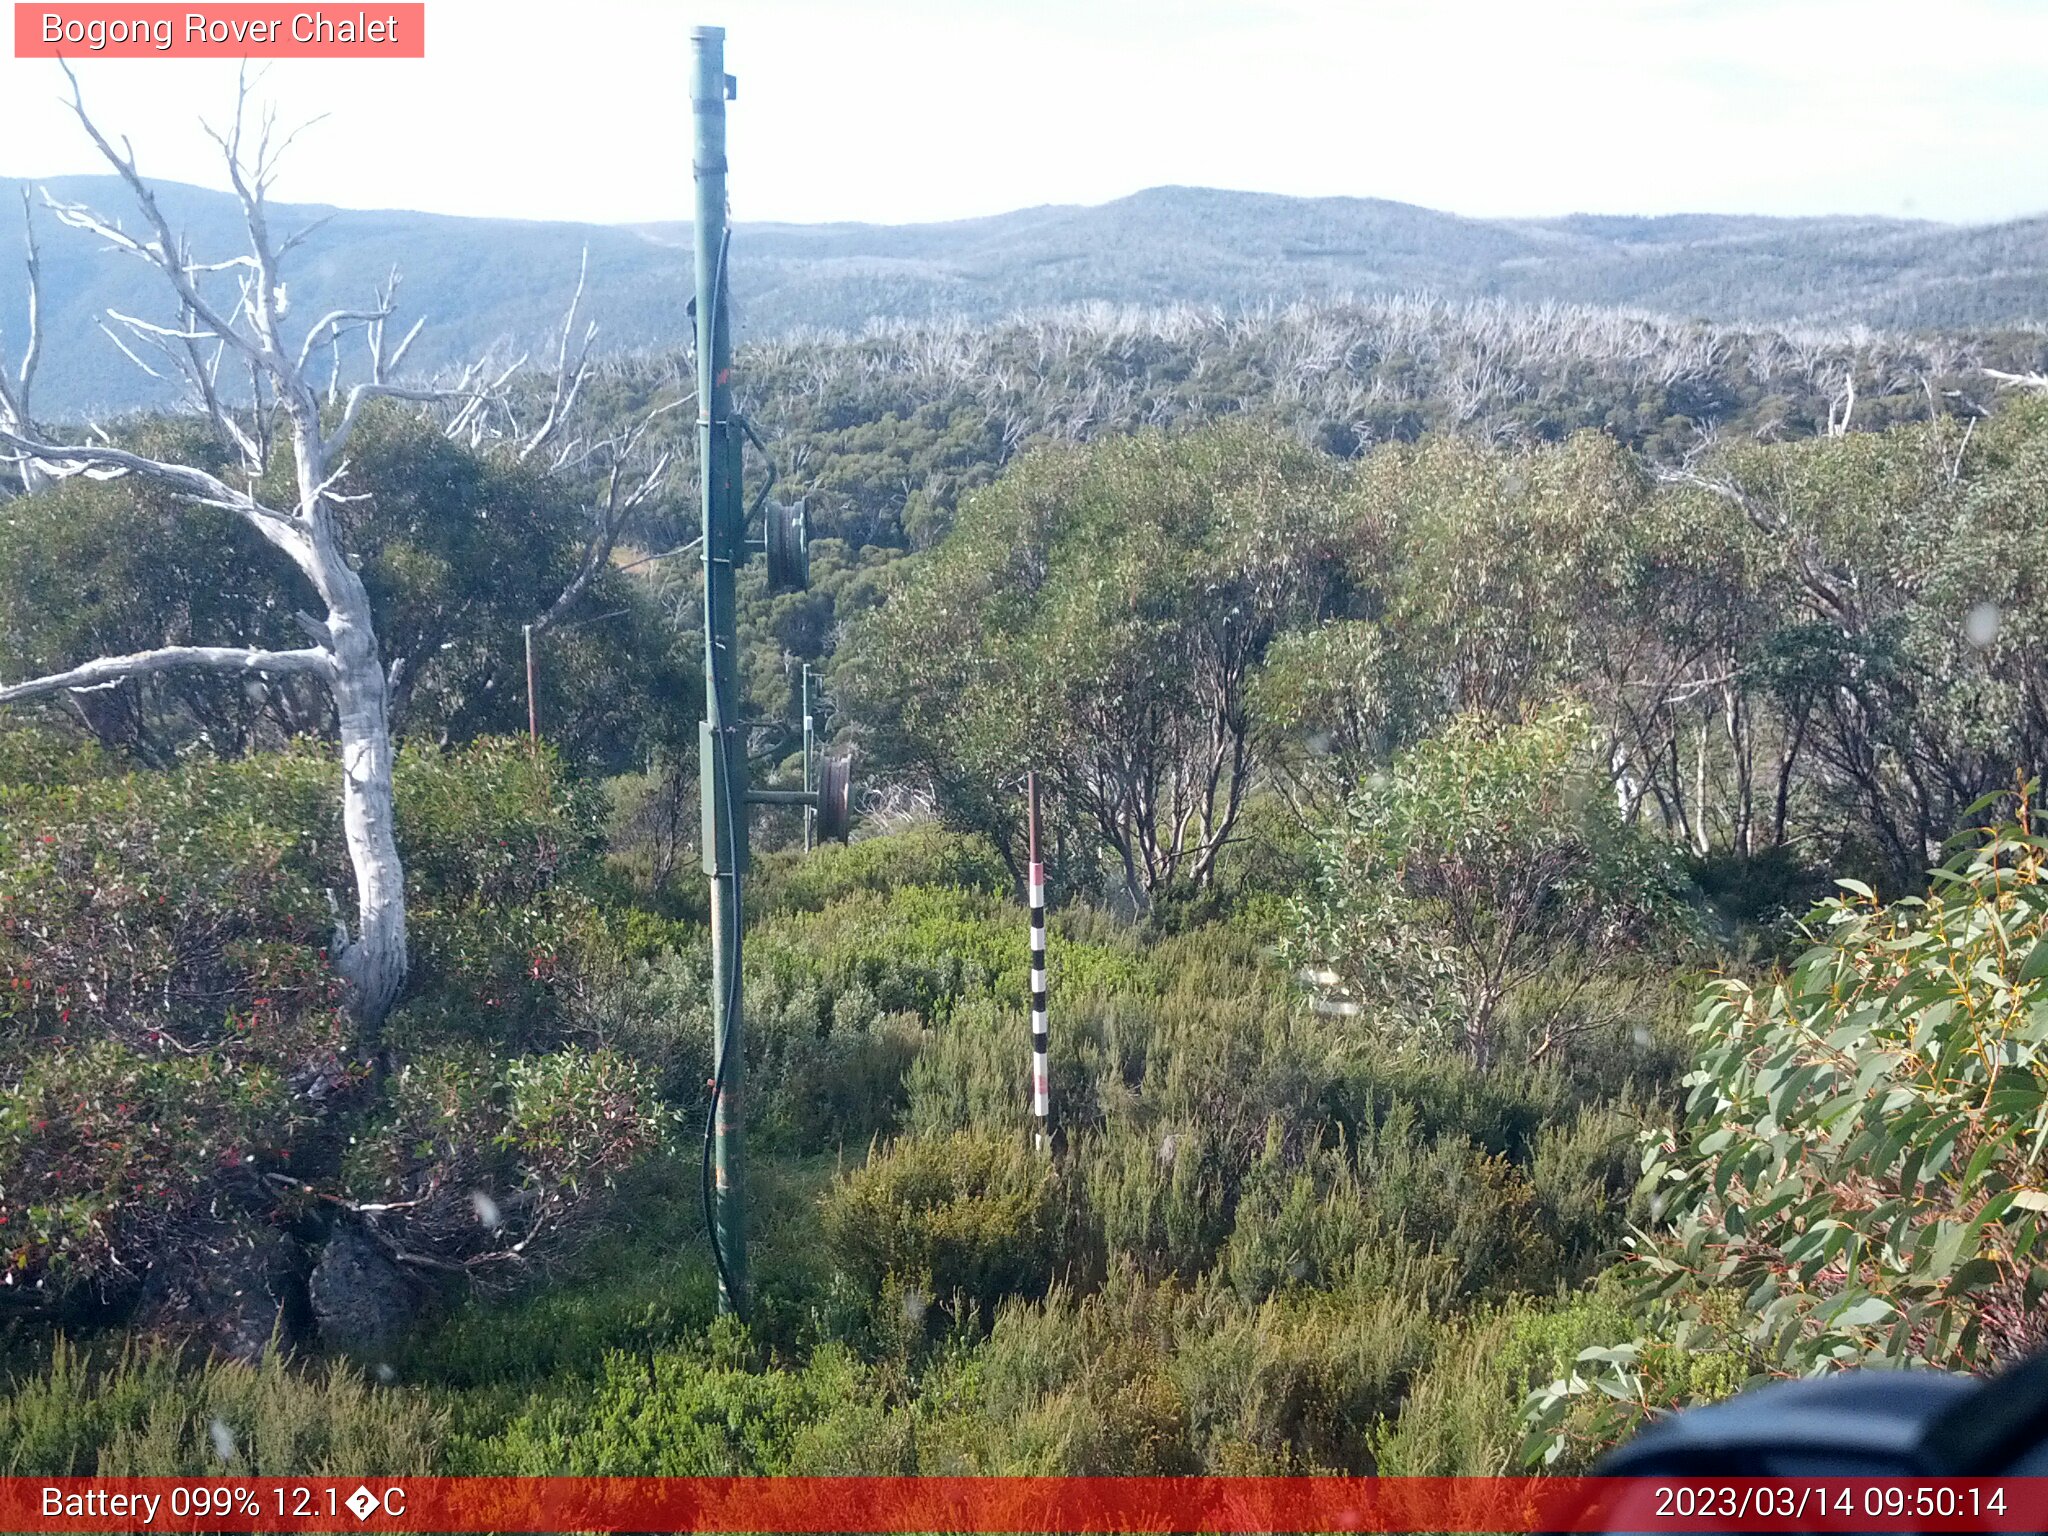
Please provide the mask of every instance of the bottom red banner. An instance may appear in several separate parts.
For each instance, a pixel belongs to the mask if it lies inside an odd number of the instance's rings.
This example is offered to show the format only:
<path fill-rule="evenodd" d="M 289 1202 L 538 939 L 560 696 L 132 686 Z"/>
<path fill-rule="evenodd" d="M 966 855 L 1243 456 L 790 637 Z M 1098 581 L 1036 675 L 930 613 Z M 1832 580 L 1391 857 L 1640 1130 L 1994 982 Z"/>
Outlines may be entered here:
<path fill-rule="evenodd" d="M 205 1531 L 210 1532 L 611 1532 L 970 1533 L 1591 1532 L 1995 1532 L 2048 1530 L 2048 1479 L 1326 1478 L 376 1478 L 89 1479 L 0 1477 L 0 1530 L 19 1532 Z"/>

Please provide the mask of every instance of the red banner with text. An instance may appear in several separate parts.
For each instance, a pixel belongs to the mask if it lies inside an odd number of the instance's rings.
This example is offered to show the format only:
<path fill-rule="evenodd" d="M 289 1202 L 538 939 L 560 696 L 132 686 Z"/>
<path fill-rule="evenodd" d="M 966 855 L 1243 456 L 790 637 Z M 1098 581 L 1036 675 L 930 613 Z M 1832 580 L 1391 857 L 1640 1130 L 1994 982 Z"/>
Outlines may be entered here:
<path fill-rule="evenodd" d="M 0 1531 L 468 1532 L 1125 1532 L 1865 1532 L 2018 1531 L 2048 1529 L 2048 1479 L 1636 1478 L 417 1478 L 0 1478 Z"/>

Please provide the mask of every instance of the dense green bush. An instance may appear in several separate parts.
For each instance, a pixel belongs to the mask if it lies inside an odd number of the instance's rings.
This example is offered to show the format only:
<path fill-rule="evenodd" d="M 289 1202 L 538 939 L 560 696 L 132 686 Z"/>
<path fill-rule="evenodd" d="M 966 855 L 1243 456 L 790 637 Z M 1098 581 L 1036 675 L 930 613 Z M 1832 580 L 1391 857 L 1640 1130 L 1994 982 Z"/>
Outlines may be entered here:
<path fill-rule="evenodd" d="M 582 1046 L 586 986 L 625 962 L 585 887 L 600 844 L 591 795 L 521 746 L 488 742 L 459 752 L 407 749 L 398 768 L 399 814 L 414 896 L 414 977 L 387 1036 L 402 1062 L 388 1085 L 354 1051 L 325 949 L 330 921 L 324 892 L 347 884 L 330 761 L 312 747 L 225 762 L 196 758 L 166 772 L 80 772 L 8 788 L 0 844 L 0 1082 L 0 1231 L 11 1294 L 54 1303 L 89 1283 L 141 1275 L 195 1243 L 223 1208 L 261 1224 L 295 1224 L 351 1200 L 395 1205 L 384 1219 L 395 1243 L 444 1262 L 558 1226 L 579 1193 L 654 1145 L 661 1123 L 638 1070 Z M 501 1202 L 502 1224 L 480 1224 L 470 1204 L 479 1188 Z"/>
<path fill-rule="evenodd" d="M 757 1124 L 768 1143 L 806 1152 L 855 1145 L 908 1124 L 926 1128 L 1005 1125 L 1022 1113 L 1016 1073 L 1027 1026 L 1029 954 L 1021 908 L 984 892 L 893 881 L 925 873 L 928 842 L 914 836 L 901 865 L 876 852 L 863 855 L 862 873 L 835 899 L 772 916 L 748 934 L 748 1070 L 756 1076 Z M 1079 936 L 1056 924 L 1050 964 L 1065 1008 L 1085 1013 L 1088 999 L 1109 990 L 1141 994 L 1154 984 L 1154 970 L 1125 935 Z M 1064 1031 L 1057 1061 L 1071 1060 L 1071 1031 Z M 697 968 L 693 958 L 669 963 L 672 971 Z"/>
<path fill-rule="evenodd" d="M 912 885 L 994 896 L 1011 894 L 1013 881 L 984 838 L 945 829 L 934 822 L 886 837 L 870 838 L 842 846 L 825 843 L 807 854 L 792 851 L 770 855 L 758 861 L 748 888 L 749 907 L 757 915 L 815 911 L 858 892 L 889 893 Z"/>
<path fill-rule="evenodd" d="M 2017 822 L 1976 836 L 1940 870 L 1930 894 L 1884 903 L 1858 882 L 1815 913 L 1812 946 L 1789 971 L 1757 987 L 1733 978 L 1709 992 L 1695 1022 L 1699 1053 L 1685 1123 L 1649 1143 L 1645 1177 L 1671 1227 L 1641 1258 L 1682 1314 L 1700 1306 L 1700 1280 L 1747 1297 L 1740 1338 L 1774 1368 L 1792 1371 L 1871 1359 L 1965 1366 L 2013 1360 L 2040 1345 L 2036 1301 L 2045 1279 L 2042 1223 L 2048 1197 L 2032 1160 L 2048 1118 L 2048 1097 L 2035 1064 L 2048 1033 L 2048 841 L 2032 831 L 2036 808 L 2023 802 Z"/>
<path fill-rule="evenodd" d="M 520 1413 L 503 1430 L 458 1452 L 467 1471 L 505 1475 L 548 1476 L 753 1476 L 899 1471 L 890 1463 L 896 1426 L 856 1359 L 842 1345 L 820 1348 L 802 1369 L 760 1369 L 715 1328 L 691 1348 L 644 1353 L 614 1352 L 597 1381 L 573 1397 L 545 1395 Z"/>
<path fill-rule="evenodd" d="M 1379 1418 L 1394 1411 L 1412 1374 L 1426 1358 L 1436 1325 L 1428 1312 L 1402 1293 L 1304 1294 L 1247 1308 L 1222 1286 L 1148 1287 L 1125 1270 L 1092 1295 L 1057 1291 L 1042 1304 L 1005 1306 L 986 1344 L 970 1358 L 980 1447 L 971 1465 L 991 1471 L 1068 1474 L 1213 1472 L 1240 1473 L 1371 1470 L 1365 1441 Z"/>
<path fill-rule="evenodd" d="M 58 1339 L 34 1367 L 0 1383 L 0 1475 L 153 1477 L 417 1475 L 436 1469 L 447 1417 L 417 1396 L 371 1385 L 346 1362 L 302 1372 L 276 1354 L 254 1367 L 223 1363 L 194 1365 L 175 1352 L 147 1349 L 100 1356 Z"/>
<path fill-rule="evenodd" d="M 1301 903 L 1292 953 L 1315 980 L 1326 1008 L 1366 1016 L 1366 1027 L 1442 1052 L 1457 1049 L 1482 1067 L 1504 1058 L 1535 1062 L 1559 1054 L 1574 1037 L 1628 1020 L 1638 996 L 1601 997 L 1596 984 L 1635 952 L 1670 948 L 1686 927 L 1685 882 L 1665 849 L 1621 820 L 1603 775 L 1587 765 L 1584 715 L 1568 710 L 1519 727 L 1468 714 L 1400 755 L 1385 774 L 1362 785 L 1340 808 L 1314 892 Z"/>
<path fill-rule="evenodd" d="M 1616 1409 L 1611 1398 L 1563 1395 L 1554 1385 L 1570 1380 L 1585 1361 L 1631 1325 L 1633 1310 L 1627 1288 L 1612 1277 L 1560 1300 L 1519 1300 L 1475 1313 L 1453 1326 L 1412 1386 L 1399 1417 L 1383 1424 L 1372 1445 L 1382 1474 L 1404 1476 L 1506 1476 L 1524 1471 L 1533 1454 L 1553 1471 L 1584 1471 L 1599 1452 L 1614 1444 L 1620 1424 L 1640 1422 L 1648 1410 L 1640 1400 Z M 1749 1375 L 1749 1361 L 1740 1352 L 1684 1349 L 1662 1339 L 1651 1344 L 1644 1370 L 1662 1392 L 1715 1397 L 1733 1391 Z M 1545 1411 L 1533 1436 L 1526 1410 L 1531 1393 L 1544 1393 Z"/>
<path fill-rule="evenodd" d="M 928 825 L 805 857 L 763 848 L 748 887 L 747 999 L 754 1301 L 747 1329 L 716 1321 L 693 1159 L 709 1059 L 708 951 L 689 861 L 688 710 L 667 696 L 694 641 L 681 566 L 652 578 L 674 625 L 621 573 L 602 574 L 630 621 L 549 636 L 540 714 L 576 761 L 637 771 L 603 787 L 512 741 L 406 749 L 397 781 L 416 959 L 386 1074 L 353 1055 L 327 968 L 328 891 L 347 884 L 325 755 L 260 752 L 294 699 L 162 682 L 80 700 L 109 757 L 54 734 L 0 732 L 0 1261 L 39 1330 L 61 1296 L 131 1302 L 161 1274 L 284 1243 L 299 1263 L 348 1206 L 420 1270 L 512 1277 L 556 1235 L 544 1283 L 483 1287 L 392 1355 L 402 1388 L 274 1358 L 254 1373 L 153 1356 L 15 1358 L 0 1394 L 0 1439 L 37 1471 L 208 1471 L 218 1419 L 248 1468 L 559 1472 L 1506 1472 L 1532 1449 L 1569 1468 L 1654 1411 L 1846 1358 L 1994 1361 L 2035 1343 L 2039 1020 L 2042 845 L 2023 829 L 1954 866 L 1922 905 L 1843 900 L 1785 976 L 1729 975 L 1700 1015 L 1694 1101 L 1635 1186 L 1630 1135 L 1673 1110 L 1672 1023 L 1694 950 L 1678 847 L 1737 939 L 1797 904 L 1817 857 L 1907 875 L 1975 793 L 2040 755 L 2038 523 L 2048 418 L 2026 405 L 1982 422 L 1713 449 L 1674 487 L 1591 435 L 1543 448 L 1423 436 L 1444 410 L 1406 392 L 1437 365 L 1405 352 L 1342 362 L 1400 395 L 1312 422 L 1272 403 L 1271 359 L 1249 332 L 1201 371 L 1158 335 L 1075 364 L 1116 373 L 1099 425 L 1238 414 L 1236 426 L 1044 452 L 952 513 L 1047 416 L 909 396 L 884 377 L 803 421 L 823 539 L 810 593 L 742 579 L 752 706 L 788 717 L 795 670 L 863 612 L 831 734 L 870 751 L 904 805 L 928 793 L 977 836 Z M 379 497 L 349 529 L 406 673 L 397 716 L 454 742 L 519 722 L 515 632 L 561 576 L 569 507 L 407 422 L 378 418 L 355 476 Z M 288 617 L 222 564 L 221 528 L 120 488 L 73 483 L 0 518 L 0 676 L 127 636 L 289 639 Z M 1053 871 L 1053 1156 L 1031 1149 L 1016 774 L 1040 770 Z M 1669 446 L 1716 391 L 1634 385 L 1588 414 L 1535 362 L 1500 419 L 1550 443 L 1582 424 Z M 1811 425 L 1812 381 L 1729 405 L 1797 433 Z M 631 656 L 653 657 L 651 692 L 607 688 Z M 1585 1288 L 1634 1223 L 1639 1261 Z M 785 811 L 762 817 L 763 845 L 795 835 Z M 616 409 L 636 387 L 622 375 L 592 385 Z M 1078 898 L 1125 884 L 1116 911 Z"/>
<path fill-rule="evenodd" d="M 393 674 L 392 723 L 408 738 L 461 743 L 526 727 L 521 628 L 543 614 L 580 568 L 589 526 L 583 486 L 472 449 L 417 410 L 374 404 L 357 421 L 335 495 L 338 528 L 369 595 L 382 656 L 405 661 Z M 291 649 L 305 642 L 292 617 L 303 587 L 288 561 L 231 511 L 195 504 L 145 476 L 105 481 L 80 476 L 5 503 L 0 518 L 0 675 L 12 680 L 173 643 Z M 549 742 L 576 764 L 621 768 L 694 737 L 689 639 L 627 574 L 601 567 L 578 601 L 578 619 L 607 615 L 606 623 L 560 626 L 540 637 L 539 712 Z M 130 762 L 168 769 L 193 748 L 225 756 L 276 748 L 297 734 L 328 734 L 331 712 L 317 687 L 283 676 L 260 679 L 176 669 L 40 706 L 44 718 L 67 732 L 85 731 Z M 231 454 L 197 416 L 134 420 L 117 429 L 134 451 L 227 474 Z M 296 503 L 290 443 L 280 440 L 260 492 L 278 507 Z"/>
<path fill-rule="evenodd" d="M 921 885 L 938 840 L 918 833 L 896 860 L 888 838 L 758 922 L 748 944 L 755 1140 L 754 1313 L 748 1335 L 707 1334 L 715 1295 L 697 1210 L 695 1152 L 623 1172 L 613 1198 L 564 1212 L 580 1246 L 557 1250 L 557 1282 L 469 1302 L 393 1357 L 402 1380 L 451 1415 L 435 1440 L 438 1470 L 750 1472 L 1371 1470 L 1458 1314 L 1473 1301 L 1584 1273 L 1619 1233 L 1616 1113 L 1599 1105 L 1634 1081 L 1625 1063 L 1606 1078 L 1484 1072 L 1459 1059 L 1386 1050 L 1343 1017 L 1306 1011 L 1262 951 L 1268 933 L 1251 920 L 1195 921 L 1176 933 L 1134 931 L 1069 908 L 1055 927 L 1055 1085 L 1063 1141 L 1054 1160 L 1029 1148 L 1021 913 L 996 893 Z M 420 1204 L 393 1231 L 460 1261 L 490 1251 L 468 1197 L 484 1189 L 512 1239 L 593 1159 L 610 1125 L 634 1132 L 657 1084 L 685 1111 L 700 1105 L 705 951 L 690 926 L 621 911 L 561 860 L 525 904 L 569 903 L 576 925 L 563 963 L 518 1014 L 520 1052 L 491 1045 L 485 1003 L 453 987 L 411 1015 L 413 1045 L 327 1185 L 360 1202 Z M 470 793 L 538 863 L 516 752 L 484 764 Z M 511 879 L 487 845 L 459 851 L 470 880 Z M 837 1146 L 841 1167 L 791 1154 Z M 520 947 L 535 930 L 516 917 L 503 930 Z M 865 1161 L 849 1126 L 881 1139 Z"/>
<path fill-rule="evenodd" d="M 918 1289 L 936 1306 L 976 1306 L 986 1315 L 1007 1296 L 1040 1294 L 1058 1273 L 1067 1239 L 1068 1213 L 1053 1166 L 1015 1137 L 961 1132 L 942 1139 L 904 1139 L 876 1151 L 864 1166 L 850 1171 L 827 1196 L 821 1210 L 822 1234 L 840 1268 L 874 1295 L 892 1278 Z"/>
<path fill-rule="evenodd" d="M 1551 1457 L 1619 1438 L 1644 1417 L 1727 1392 L 1753 1376 L 1803 1374 L 1862 1363 L 1979 1367 L 2015 1360 L 2039 1347 L 2038 1301 L 2044 1279 L 2041 1222 L 2048 1200 L 2032 1162 L 2048 1113 L 2036 1061 L 2048 1022 L 2048 842 L 2032 832 L 2037 811 L 2028 790 L 2013 822 L 1972 836 L 1938 872 L 1929 893 L 1881 903 L 1870 887 L 1851 879 L 1808 920 L 1809 948 L 1793 965 L 1757 983 L 1730 977 L 1708 989 L 1693 1024 L 1698 1054 L 1683 1120 L 1644 1136 L 1642 1191 L 1649 1211 L 1630 1266 L 1634 1312 L 1529 1402 L 1536 1444 Z"/>

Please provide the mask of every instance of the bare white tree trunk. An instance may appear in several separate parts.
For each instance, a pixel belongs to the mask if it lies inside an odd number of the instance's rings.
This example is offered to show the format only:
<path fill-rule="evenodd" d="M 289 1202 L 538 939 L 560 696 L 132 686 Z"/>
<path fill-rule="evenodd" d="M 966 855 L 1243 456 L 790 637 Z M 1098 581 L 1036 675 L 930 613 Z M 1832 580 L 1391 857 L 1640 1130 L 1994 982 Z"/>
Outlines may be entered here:
<path fill-rule="evenodd" d="M 343 830 L 356 880 L 357 928 L 352 940 L 338 932 L 335 961 L 351 993 L 353 1009 L 366 1046 L 381 1051 L 381 1027 L 404 982 L 409 963 L 404 875 L 396 839 L 393 742 L 389 721 L 389 678 L 382 664 L 362 579 L 338 556 L 327 568 L 334 575 L 333 589 L 324 591 L 335 666 L 332 683 L 342 774 Z"/>
<path fill-rule="evenodd" d="M 42 343 L 40 256 L 34 230 L 28 189 L 22 188 L 24 231 L 26 243 L 27 298 L 26 337 L 14 378 L 9 378 L 5 355 L 0 352 L 0 427 L 33 434 L 36 429 L 29 410 Z M 24 493 L 34 492 L 46 478 L 32 461 L 24 459 L 16 466 Z"/>
<path fill-rule="evenodd" d="M 309 232 L 275 241 L 267 224 L 266 195 L 285 141 L 273 145 L 273 121 L 264 119 L 252 160 L 243 154 L 246 86 L 230 134 L 216 135 L 244 213 L 251 253 L 227 263 L 200 264 L 173 234 L 126 146 L 117 151 L 88 117 L 73 77 L 73 105 L 83 127 L 130 190 L 149 228 L 139 237 L 83 206 L 51 203 L 56 218 L 146 262 L 167 281 L 178 303 L 179 320 L 167 326 L 115 314 L 137 345 L 156 347 L 173 364 L 225 443 L 238 450 L 248 490 L 187 466 L 153 460 L 107 445 L 47 442 L 27 415 L 25 397 L 37 335 L 19 386 L 0 406 L 0 436 L 31 489 L 42 477 L 139 475 L 157 480 L 193 501 L 230 510 L 294 562 L 325 605 L 326 617 L 296 616 L 314 647 L 289 653 L 184 646 L 95 661 L 62 673 L 0 687 L 0 704 L 177 668 L 263 675 L 299 672 L 325 682 L 336 710 L 344 835 L 356 881 L 355 930 L 351 935 L 337 908 L 333 955 L 362 1046 L 382 1059 L 382 1027 L 404 984 L 408 966 L 406 899 L 395 825 L 389 694 L 399 663 L 384 666 L 363 580 L 346 555 L 335 513 L 335 483 L 345 471 L 345 445 L 365 403 L 376 397 L 444 402 L 449 392 L 408 388 L 388 380 L 419 328 L 387 353 L 383 330 L 393 311 L 393 285 L 387 285 L 372 308 L 323 315 L 294 351 L 282 337 L 283 293 L 278 264 Z M 351 388 L 330 428 L 308 371 L 315 352 L 357 329 L 369 337 L 370 380 Z M 279 423 L 288 428 L 295 462 L 296 504 L 270 507 L 255 496 Z M 219 359 L 230 354 L 246 365 L 253 385 L 247 410 L 231 409 L 216 386 Z M 239 273 L 240 301 L 223 310 L 202 287 L 203 274 Z"/>

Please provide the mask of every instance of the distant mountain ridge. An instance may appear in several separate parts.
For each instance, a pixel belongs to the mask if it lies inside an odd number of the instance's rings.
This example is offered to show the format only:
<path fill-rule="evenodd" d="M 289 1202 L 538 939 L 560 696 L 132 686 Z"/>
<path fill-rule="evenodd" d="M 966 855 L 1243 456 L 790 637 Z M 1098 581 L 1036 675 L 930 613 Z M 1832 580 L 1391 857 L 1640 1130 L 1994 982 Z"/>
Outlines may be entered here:
<path fill-rule="evenodd" d="M 1098 206 L 1047 206 L 935 225 L 740 224 L 733 235 L 733 286 L 742 339 L 812 328 L 856 331 L 873 320 L 994 320 L 1019 311 L 1083 304 L 1247 306 L 1334 295 L 1405 292 L 1618 306 L 1728 322 L 1957 330 L 2048 322 L 2048 216 L 1977 227 L 1859 216 L 1793 219 L 1735 215 L 1577 216 L 1537 220 L 1469 218 L 1379 199 L 1299 197 L 1163 186 Z M 429 317 L 415 356 L 426 367 L 471 357 L 494 343 L 530 348 L 559 320 L 586 243 L 591 255 L 591 309 L 610 348 L 636 350 L 680 343 L 691 276 L 688 225 L 610 226 L 467 218 L 423 213 L 277 206 L 278 228 L 329 218 L 287 269 L 291 310 L 309 322 L 330 307 L 361 302 L 392 266 L 403 272 L 402 312 Z M 38 398 L 44 412 L 115 411 L 161 400 L 161 392 L 95 330 L 95 316 L 110 308 L 159 317 L 163 305 L 146 269 L 39 214 L 48 347 Z M 239 211 L 230 195 L 167 182 L 158 188 L 165 211 L 206 258 L 239 251 Z M 50 194 L 136 222 L 118 183 L 109 176 L 50 180 Z M 20 272 L 0 263 L 0 331 L 18 351 L 23 312 Z M 13 207 L 16 182 L 0 179 L 0 209 Z"/>

